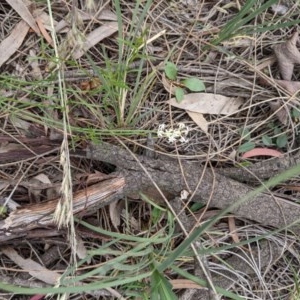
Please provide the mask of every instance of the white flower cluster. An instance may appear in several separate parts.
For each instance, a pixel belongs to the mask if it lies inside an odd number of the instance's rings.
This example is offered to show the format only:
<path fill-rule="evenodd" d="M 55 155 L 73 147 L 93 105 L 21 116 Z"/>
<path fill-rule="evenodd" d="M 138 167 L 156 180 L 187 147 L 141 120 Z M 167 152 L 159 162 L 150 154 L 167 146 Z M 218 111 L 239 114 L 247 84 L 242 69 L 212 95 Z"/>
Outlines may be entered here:
<path fill-rule="evenodd" d="M 189 128 L 183 123 L 178 123 L 177 125 L 173 126 L 173 128 L 164 124 L 160 124 L 157 132 L 157 136 L 160 138 L 164 138 L 162 137 L 168 138 L 168 142 L 170 143 L 174 143 L 176 141 L 180 141 L 178 142 L 184 143 L 188 142 L 188 139 L 186 138 L 189 131 Z"/>

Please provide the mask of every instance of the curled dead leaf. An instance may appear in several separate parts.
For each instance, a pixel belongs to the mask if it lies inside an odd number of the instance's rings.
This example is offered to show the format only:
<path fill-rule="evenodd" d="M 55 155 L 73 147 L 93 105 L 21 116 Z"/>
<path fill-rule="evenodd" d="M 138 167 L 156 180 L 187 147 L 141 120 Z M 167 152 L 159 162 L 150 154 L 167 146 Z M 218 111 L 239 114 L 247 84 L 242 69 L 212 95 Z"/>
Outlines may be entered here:
<path fill-rule="evenodd" d="M 109 213 L 111 221 L 113 225 L 117 230 L 121 223 L 122 205 L 123 204 L 117 201 L 113 201 L 109 206 Z"/>
<path fill-rule="evenodd" d="M 298 34 L 296 31 L 289 40 L 288 40 L 284 43 L 274 46 L 274 52 L 277 58 L 278 62 L 279 69 L 282 77 L 285 80 L 291 80 L 294 67 L 294 64 L 300 64 L 300 53 L 296 45 L 296 44 L 299 39 Z"/>
<path fill-rule="evenodd" d="M 288 114 L 287 107 L 281 105 L 280 101 L 273 101 L 269 102 L 269 104 L 270 107 L 272 112 L 274 112 L 278 119 L 282 124 L 287 125 L 288 121 Z"/>
<path fill-rule="evenodd" d="M 297 93 L 300 89 L 300 82 L 298 81 L 279 80 L 275 80 L 276 83 L 283 88 L 289 92 L 289 93 L 293 94 Z"/>
<path fill-rule="evenodd" d="M 256 148 L 254 149 L 253 149 L 244 153 L 242 156 L 242 158 L 247 158 L 259 156 L 264 156 L 281 157 L 283 154 L 281 152 L 273 149 L 265 148 Z"/>

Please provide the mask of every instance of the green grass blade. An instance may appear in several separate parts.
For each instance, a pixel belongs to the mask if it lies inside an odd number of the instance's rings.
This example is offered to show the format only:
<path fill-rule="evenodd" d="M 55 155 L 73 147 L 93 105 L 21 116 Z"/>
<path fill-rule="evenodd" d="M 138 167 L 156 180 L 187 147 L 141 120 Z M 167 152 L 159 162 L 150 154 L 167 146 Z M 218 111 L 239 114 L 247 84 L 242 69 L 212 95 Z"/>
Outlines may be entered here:
<path fill-rule="evenodd" d="M 281 183 L 282 182 L 287 180 L 300 174 L 300 165 L 298 165 L 269 180 L 264 184 L 254 190 L 222 211 L 218 214 L 210 221 L 207 222 L 203 225 L 194 229 L 194 231 L 169 255 L 167 259 L 162 262 L 157 268 L 159 272 L 163 272 L 166 268 L 170 267 L 179 256 L 189 247 L 192 242 L 206 230 L 216 223 L 221 217 L 228 213 L 234 208 L 240 205 L 244 202 L 249 201 L 254 198 L 259 194 L 264 192 L 268 189 Z M 299 219 L 300 222 L 300 216 Z"/>
<path fill-rule="evenodd" d="M 237 30 L 240 31 L 244 25 L 253 19 L 262 12 L 267 9 L 272 5 L 278 2 L 276 1 L 278 0 L 270 0 L 265 3 L 262 5 L 257 9 L 256 9 L 247 16 L 244 19 L 244 17 L 251 9 L 255 4 L 260 4 L 261 2 L 262 1 L 252 0 L 248 0 L 245 4 L 241 10 L 232 20 L 228 22 L 220 32 L 218 38 L 217 38 L 211 42 L 213 45 L 217 45 L 221 42 L 232 37 L 237 34 L 238 34 Z"/>
<path fill-rule="evenodd" d="M 166 279 L 164 275 L 160 273 L 154 268 L 153 275 L 152 273 L 151 280 L 151 299 L 154 300 L 160 300 L 158 299 L 165 300 L 174 300 L 178 299 L 176 295 L 172 290 L 172 286 L 168 280 Z"/>

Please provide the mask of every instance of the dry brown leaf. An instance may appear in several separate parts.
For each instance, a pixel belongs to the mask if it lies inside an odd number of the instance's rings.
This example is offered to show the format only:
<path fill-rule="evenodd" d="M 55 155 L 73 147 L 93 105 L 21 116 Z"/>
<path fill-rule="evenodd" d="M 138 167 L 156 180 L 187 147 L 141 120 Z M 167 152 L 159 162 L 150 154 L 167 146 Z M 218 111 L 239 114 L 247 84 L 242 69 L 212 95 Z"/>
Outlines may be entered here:
<path fill-rule="evenodd" d="M 79 235 L 76 235 L 76 253 L 79 259 L 84 259 L 86 258 L 88 254 L 87 255 L 87 250 L 82 239 Z M 87 261 L 87 262 L 89 265 L 91 261 L 90 257 Z"/>
<path fill-rule="evenodd" d="M 26 271 L 32 276 L 46 283 L 53 285 L 57 284 L 59 279 L 61 276 L 60 274 L 53 271 L 47 269 L 41 265 L 34 261 L 30 259 L 25 259 L 18 254 L 13 248 L 9 247 L 3 247 L 2 249 L 1 247 L 1 252 L 5 254 L 8 257 L 21 268 Z"/>
<path fill-rule="evenodd" d="M 117 21 L 117 17 L 115 13 L 114 13 L 109 10 L 104 10 L 99 13 L 101 14 L 96 15 L 85 12 L 84 12 L 80 10 L 79 12 L 78 10 L 79 18 L 84 21 L 95 20 L 113 21 Z M 66 21 L 66 18 L 64 18 L 56 24 L 55 28 L 55 32 L 66 32 L 70 30 L 70 25 L 68 21 Z"/>
<path fill-rule="evenodd" d="M 249 158 L 259 156 L 266 156 L 279 157 L 284 156 L 282 155 L 284 154 L 279 151 L 274 149 L 264 148 L 255 148 L 251 150 L 244 153 L 241 157 L 242 158 Z"/>
<path fill-rule="evenodd" d="M 121 217 L 122 207 L 120 206 L 118 201 L 113 201 L 109 206 L 109 213 L 111 221 L 113 225 L 117 230 L 121 223 Z"/>
<path fill-rule="evenodd" d="M 42 194 L 42 189 L 38 188 L 41 184 L 51 184 L 51 182 L 49 178 L 46 174 L 42 173 L 39 174 L 33 177 L 29 180 L 29 184 L 28 191 L 33 198 L 34 198 L 36 202 L 40 202 Z M 53 198 L 48 198 L 48 200 L 51 199 Z"/>
<path fill-rule="evenodd" d="M 17 128 L 25 135 L 27 134 L 30 135 L 31 133 L 30 131 L 32 123 L 31 125 L 31 123 L 20 118 L 15 115 L 11 115 L 10 118 L 11 123 Z"/>
<path fill-rule="evenodd" d="M 0 67 L 15 53 L 22 44 L 28 32 L 30 27 L 29 26 L 26 22 L 22 20 L 17 24 L 11 32 L 9 36 L 4 39 L 0 44 L 0 51 L 1 55 L 0 56 Z"/>
<path fill-rule="evenodd" d="M 173 287 L 173 289 L 192 289 L 190 288 L 197 289 L 205 289 L 205 287 L 203 287 L 195 283 L 194 281 L 186 279 L 174 279 L 169 281 Z"/>
<path fill-rule="evenodd" d="M 104 24 L 100 27 L 99 27 L 87 35 L 86 40 L 82 48 L 79 49 L 73 53 L 73 58 L 76 59 L 80 58 L 80 57 L 86 53 L 86 51 L 104 39 L 118 31 L 118 23 L 116 22 L 109 22 L 105 24 Z"/>
<path fill-rule="evenodd" d="M 53 48 L 54 44 L 52 39 L 46 30 L 42 20 L 40 17 L 37 17 L 36 21 L 39 28 L 43 36 L 50 46 L 51 45 Z"/>
<path fill-rule="evenodd" d="M 295 191 L 300 192 L 300 186 L 298 185 L 279 185 L 279 187 L 283 187 L 282 188 L 291 190 Z"/>
<path fill-rule="evenodd" d="M 182 102 L 178 103 L 176 99 L 172 98 L 168 101 L 170 105 L 179 108 L 198 113 L 207 114 L 227 115 L 236 113 L 241 105 L 244 103 L 241 97 L 228 97 L 221 95 L 217 94 L 203 93 L 192 93 L 184 95 L 184 98 Z"/>
<path fill-rule="evenodd" d="M 140 221 L 133 216 L 128 216 L 128 211 L 123 207 L 121 214 L 121 217 L 126 220 L 126 221 L 129 225 L 131 229 L 132 230 L 138 232 L 142 231 L 141 230 L 141 225 Z"/>
<path fill-rule="evenodd" d="M 201 129 L 206 133 L 208 133 L 208 123 L 204 116 L 200 113 L 196 113 L 191 111 L 187 111 L 187 112 L 190 117 L 200 128 Z"/>
<path fill-rule="evenodd" d="M 282 104 L 278 101 L 272 101 L 270 102 L 269 103 L 270 107 L 272 112 L 275 112 L 276 115 L 279 120 L 282 124 L 287 125 L 288 121 L 288 115 L 287 108 L 281 105 Z"/>
<path fill-rule="evenodd" d="M 271 66 L 272 64 L 276 62 L 277 59 L 276 58 L 273 54 L 272 56 L 266 58 L 262 60 L 255 66 L 255 70 L 259 70 L 260 71 L 266 68 L 267 67 Z"/>
<path fill-rule="evenodd" d="M 297 93 L 300 89 L 300 82 L 298 81 L 279 80 L 275 80 L 275 81 L 278 85 L 282 87 L 286 90 L 291 94 L 293 94 Z"/>
<path fill-rule="evenodd" d="M 296 46 L 297 41 L 299 40 L 298 34 L 296 31 L 289 40 L 288 40 L 284 43 L 274 46 L 274 51 L 278 61 L 279 68 L 281 75 L 284 80 L 291 80 L 293 72 L 294 66 L 294 64 L 300 64 L 300 53 L 297 47 Z"/>
<path fill-rule="evenodd" d="M 34 18 L 28 9 L 27 5 L 25 4 L 23 0 L 6 0 L 6 1 L 21 17 L 38 35 L 40 35 L 40 31 L 36 23 Z"/>
<path fill-rule="evenodd" d="M 237 233 L 237 228 L 235 222 L 235 217 L 231 216 L 229 216 L 228 219 L 228 223 L 230 235 L 231 235 L 233 240 L 235 243 L 239 243 L 240 241 L 239 237 Z"/>
<path fill-rule="evenodd" d="M 50 16 L 46 12 L 41 9 L 35 9 L 32 13 L 32 14 L 35 19 L 39 18 L 42 22 L 46 30 L 47 29 L 48 31 L 52 31 L 52 21 L 53 23 L 55 28 L 58 22 L 52 18 L 51 20 Z"/>
<path fill-rule="evenodd" d="M 38 80 L 42 80 L 43 78 L 42 73 L 40 67 L 39 61 L 37 57 L 36 52 L 34 49 L 30 49 L 29 51 L 29 55 L 28 60 L 32 69 L 31 76 L 33 76 L 34 79 Z"/>
<path fill-rule="evenodd" d="M 100 12 L 100 13 L 96 15 L 93 13 L 86 12 L 82 11 L 79 11 L 79 16 L 84 20 L 82 21 L 91 20 L 95 20 L 93 19 L 100 20 L 113 21 L 117 21 L 118 19 L 117 15 L 113 12 L 107 9 L 105 9 Z"/>

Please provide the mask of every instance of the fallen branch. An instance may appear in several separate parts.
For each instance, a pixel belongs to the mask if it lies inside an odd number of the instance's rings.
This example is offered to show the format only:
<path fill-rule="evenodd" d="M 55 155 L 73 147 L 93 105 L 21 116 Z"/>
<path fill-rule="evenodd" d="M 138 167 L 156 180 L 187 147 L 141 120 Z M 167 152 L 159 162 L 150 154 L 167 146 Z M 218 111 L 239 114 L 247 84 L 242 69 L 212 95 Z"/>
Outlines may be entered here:
<path fill-rule="evenodd" d="M 225 209 L 252 191 L 254 190 L 245 184 L 239 182 L 219 173 L 213 169 L 204 169 L 199 162 L 182 160 L 180 165 L 177 159 L 154 159 L 143 156 L 135 156 L 128 151 L 118 146 L 102 143 L 103 144 L 89 146 L 85 151 L 77 154 L 78 156 L 110 163 L 117 167 L 115 174 L 126 179 L 126 185 L 123 192 L 127 195 L 134 195 L 141 191 L 155 198 L 158 194 L 149 177 L 150 175 L 153 180 L 166 195 L 173 195 L 171 199 L 175 196 L 179 195 L 182 190 L 187 190 L 194 193 L 192 201 L 199 202 L 208 203 L 210 207 L 216 207 L 221 209 Z M 266 193 L 262 193 L 254 198 L 241 204 L 233 209 L 232 212 L 239 216 L 255 221 L 267 226 L 272 226 L 276 228 L 280 228 L 292 223 L 298 221 L 300 214 L 300 205 L 282 198 Z M 285 166 L 284 159 L 281 157 L 279 162 Z M 141 166 L 145 167 L 144 171 Z"/>
<path fill-rule="evenodd" d="M 194 192 L 192 201 L 208 203 L 210 207 L 225 209 L 253 190 L 252 188 L 229 177 L 233 177 L 245 181 L 249 180 L 249 173 L 245 170 L 236 168 L 222 171 L 226 176 L 219 173 L 213 169 L 204 169 L 199 162 L 182 160 L 180 164 L 178 160 L 169 158 L 163 159 L 155 159 L 144 156 L 135 156 L 130 152 L 118 146 L 103 143 L 98 145 L 92 145 L 85 151 L 79 151 L 74 155 L 105 162 L 115 165 L 118 169 L 109 178 L 84 190 L 74 194 L 74 214 L 86 214 L 88 210 L 103 207 L 115 200 L 127 196 L 135 197 L 141 192 L 145 193 L 154 198 L 161 197 L 149 177 L 154 181 L 169 199 L 178 196 L 182 190 L 187 190 L 192 193 Z M 269 226 L 279 228 L 297 221 L 300 215 L 300 205 L 282 198 L 267 193 L 263 193 L 250 200 L 234 208 L 232 212 L 241 217 Z M 0 222 L 0 242 L 22 237 L 30 236 L 32 230 L 37 228 L 54 227 L 53 215 L 58 199 L 37 204 L 25 206 L 10 213 L 8 217 Z M 291 162 L 298 163 L 300 159 L 299 153 L 291 161 L 290 157 L 270 160 L 267 166 L 261 163 L 259 167 L 254 167 L 252 171 L 257 176 L 264 179 L 271 174 L 280 172 L 291 166 Z"/>
<path fill-rule="evenodd" d="M 20 237 L 26 237 L 31 230 L 38 228 L 46 228 L 50 226 L 54 227 L 55 225 L 53 221 L 53 214 L 59 199 L 56 199 L 22 207 L 11 212 L 5 220 L 0 221 L 0 242 L 9 240 Z M 85 189 L 75 193 L 73 197 L 73 213 L 76 215 L 84 214 L 85 215 L 92 211 L 105 206 L 118 199 L 123 196 L 123 188 L 125 184 L 124 178 L 107 176 L 109 177 L 105 180 L 88 187 Z"/>
<path fill-rule="evenodd" d="M 300 152 L 298 151 L 293 154 L 287 154 L 282 157 L 273 158 L 256 163 L 245 168 L 240 167 L 236 168 L 228 168 L 219 170 L 220 173 L 238 181 L 243 182 L 257 182 L 257 178 L 263 180 L 271 178 L 280 174 L 281 173 L 298 164 L 300 164 Z"/>

